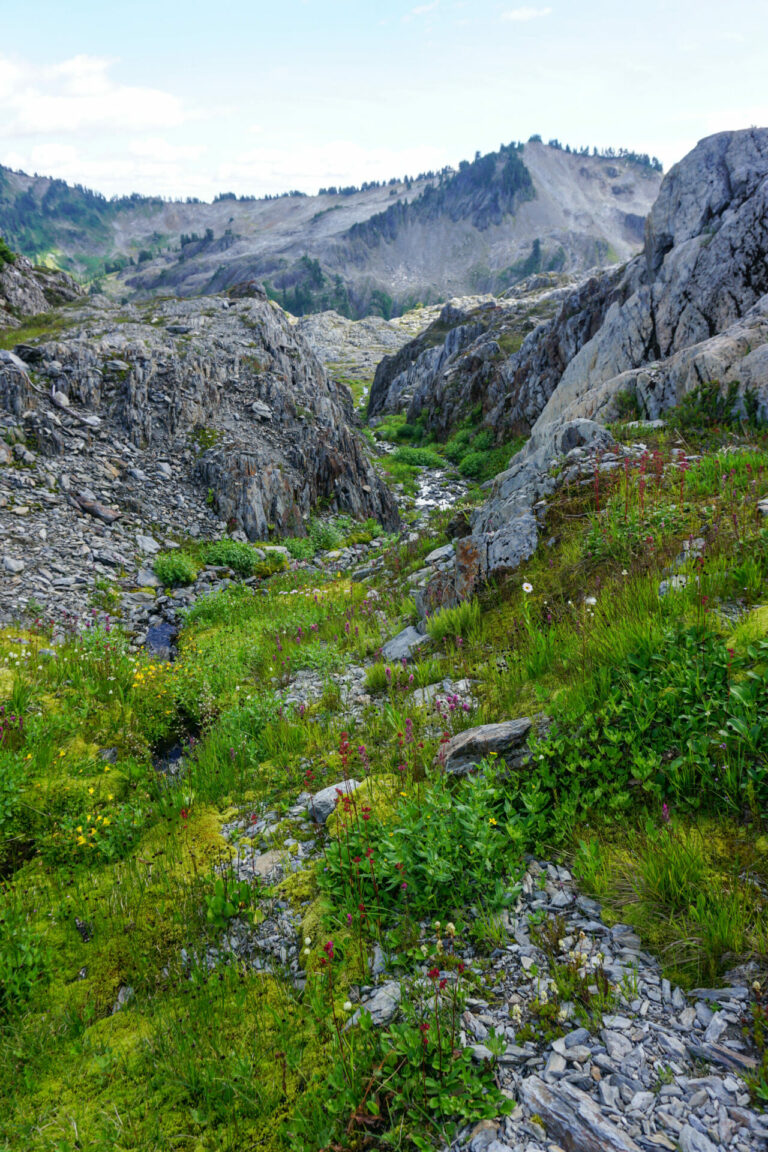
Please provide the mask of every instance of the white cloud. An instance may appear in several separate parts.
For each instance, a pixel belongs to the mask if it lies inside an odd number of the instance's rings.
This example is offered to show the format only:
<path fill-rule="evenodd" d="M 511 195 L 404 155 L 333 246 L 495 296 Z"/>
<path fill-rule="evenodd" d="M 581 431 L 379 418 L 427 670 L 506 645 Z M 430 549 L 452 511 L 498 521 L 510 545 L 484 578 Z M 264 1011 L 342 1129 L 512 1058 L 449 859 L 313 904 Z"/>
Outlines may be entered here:
<path fill-rule="evenodd" d="M 122 84 L 109 74 L 115 62 L 105 58 L 80 55 L 48 67 L 41 67 L 28 62 L 0 57 L 0 119 L 5 137 L 77 135 L 102 130 L 131 132 L 180 126 L 188 117 L 180 98 L 160 89 Z"/>
<path fill-rule="evenodd" d="M 436 10 L 439 6 L 440 0 L 432 0 L 432 2 L 414 7 L 404 18 L 406 20 L 410 20 L 416 17 L 420 17 Z"/>
<path fill-rule="evenodd" d="M 539 18 L 548 16 L 552 11 L 551 7 L 539 8 L 525 6 L 502 12 L 501 17 L 502 21 L 513 22 L 527 22 Z"/>
<path fill-rule="evenodd" d="M 128 152 L 137 157 L 165 162 L 181 160 L 198 160 L 205 150 L 201 145 L 175 145 L 160 137 L 145 137 L 132 140 L 128 146 Z"/>
<path fill-rule="evenodd" d="M 412 175 L 430 169 L 437 170 L 456 158 L 440 149 L 428 146 L 401 149 L 381 148 L 368 148 L 350 141 L 338 140 L 321 145 L 310 145 L 294 148 L 258 148 L 242 152 L 219 164 L 214 173 L 214 182 L 206 195 L 229 190 L 242 194 L 273 193 L 293 189 L 314 193 L 320 187 L 389 179 L 394 176 Z"/>

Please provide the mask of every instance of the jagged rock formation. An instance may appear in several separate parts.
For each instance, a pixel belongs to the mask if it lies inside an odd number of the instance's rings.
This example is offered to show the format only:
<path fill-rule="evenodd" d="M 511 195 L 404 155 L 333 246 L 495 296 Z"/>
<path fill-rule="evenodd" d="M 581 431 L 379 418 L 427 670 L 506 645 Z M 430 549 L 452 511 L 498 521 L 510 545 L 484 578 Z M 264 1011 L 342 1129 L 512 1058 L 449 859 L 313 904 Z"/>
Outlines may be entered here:
<path fill-rule="evenodd" d="M 3 259 L 0 252 L 0 327 L 19 327 L 23 317 L 46 312 L 53 307 L 76 299 L 82 295 L 82 289 L 70 276 L 57 270 L 34 267 L 30 260 L 18 254 L 13 254 L 13 259 Z"/>
<path fill-rule="evenodd" d="M 646 226 L 644 251 L 624 268 L 591 279 L 565 298 L 555 316 L 534 331 L 496 377 L 497 400 L 493 407 L 486 396 L 487 422 L 499 430 L 524 417 L 534 425 L 530 441 L 508 470 L 495 479 L 487 503 L 474 517 L 472 534 L 456 545 L 456 572 L 435 582 L 424 599 L 426 609 L 467 594 L 490 570 L 515 567 L 537 547 L 537 518 L 555 482 L 548 473 L 553 460 L 612 447 L 603 430 L 590 419 L 614 416 L 619 393 L 633 395 L 642 414 L 653 419 L 702 383 L 718 381 L 723 388 L 737 384 L 742 404 L 748 388 L 758 411 L 768 415 L 768 129 L 753 129 L 707 137 L 667 175 Z M 434 372 L 425 386 L 425 403 L 438 407 L 442 394 Z"/>
<path fill-rule="evenodd" d="M 540 422 L 577 416 L 611 416 L 618 391 L 635 395 L 642 413 L 653 419 L 701 383 L 717 380 L 724 386 L 734 381 L 754 391 L 762 407 L 768 406 L 768 128 L 722 133 L 705 139 L 668 174 L 647 222 L 644 251 L 625 268 L 619 299 L 608 312 L 595 335 L 570 362 L 541 415 Z"/>
<path fill-rule="evenodd" d="M 347 389 L 328 381 L 318 361 L 278 307 L 259 293 L 246 298 L 172 302 L 120 311 L 89 301 L 72 312 L 72 328 L 52 341 L 17 346 L 16 353 L 0 353 L 0 423 L 6 442 L 0 439 L 0 537 L 7 568 L 19 586 L 8 593 L 17 600 L 24 589 L 42 603 L 59 587 L 88 586 L 104 564 L 128 568 L 139 541 L 156 533 L 212 537 L 234 529 L 254 540 L 306 532 L 305 521 L 320 499 L 328 509 L 377 518 L 387 528 L 399 522 L 394 500 L 366 457 L 360 440 L 350 427 L 351 397 Z"/>
<path fill-rule="evenodd" d="M 616 393 L 625 392 L 636 397 L 640 414 L 653 419 L 702 382 L 714 380 L 751 389 L 764 406 L 768 398 L 768 129 L 719 134 L 702 141 L 665 179 L 647 223 L 644 251 L 624 267 L 591 276 L 569 293 L 551 293 L 552 317 L 534 328 L 517 351 L 489 370 L 482 361 L 495 359 L 484 331 L 479 341 L 465 329 L 464 339 L 450 331 L 443 347 L 411 365 L 399 380 L 390 360 L 381 365 L 371 397 L 371 412 L 411 402 L 408 419 L 425 412 L 427 426 L 439 430 L 449 427 L 458 396 L 458 411 L 477 402 L 499 438 L 552 420 L 614 416 Z"/>
<path fill-rule="evenodd" d="M 521 151 L 514 145 L 431 179 L 393 182 L 348 194 L 296 195 L 263 201 L 223 197 L 212 204 L 172 203 L 142 197 L 111 202 L 66 184 L 0 169 L 0 229 L 29 256 L 55 249 L 74 271 L 84 255 L 101 258 L 117 293 L 190 295 L 217 292 L 251 278 L 270 282 L 284 307 L 296 313 L 337 308 L 356 316 L 479 292 L 499 292 L 532 273 L 552 269 L 573 272 L 628 259 L 641 246 L 643 221 L 658 191 L 660 173 L 624 159 L 584 156 L 530 141 Z"/>
<path fill-rule="evenodd" d="M 430 326 L 395 355 L 383 358 L 377 369 L 368 406 L 369 419 L 385 413 L 406 410 L 409 423 L 423 417 L 426 428 L 444 439 L 453 427 L 473 409 L 479 408 L 485 416 L 508 391 L 508 368 L 510 353 L 520 347 L 528 334 L 557 312 L 563 301 L 570 298 L 575 281 L 559 274 L 551 273 L 530 277 L 498 299 L 489 296 L 451 301 Z M 521 403 L 500 422 L 497 412 L 494 424 L 499 439 L 530 428 L 528 405 Z M 548 366 L 555 360 L 555 348 L 541 350 Z"/>

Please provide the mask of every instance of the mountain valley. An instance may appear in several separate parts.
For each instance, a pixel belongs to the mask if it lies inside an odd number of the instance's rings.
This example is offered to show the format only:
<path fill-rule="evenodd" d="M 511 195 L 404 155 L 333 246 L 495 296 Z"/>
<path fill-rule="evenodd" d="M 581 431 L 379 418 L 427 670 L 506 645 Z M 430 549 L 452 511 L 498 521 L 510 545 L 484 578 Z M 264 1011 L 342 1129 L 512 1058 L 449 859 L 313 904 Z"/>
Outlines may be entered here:
<path fill-rule="evenodd" d="M 0 192 L 0 656 L 0 1147 L 8 1152 L 246 1152 L 429 1152 L 764 1152 L 768 1132 L 768 128 L 707 137 L 664 177 L 639 158 L 584 156 L 533 140 L 430 180 L 266 201 L 103 203 L 80 190 L 3 170 Z M 31 263 L 53 254 L 68 272 Z"/>

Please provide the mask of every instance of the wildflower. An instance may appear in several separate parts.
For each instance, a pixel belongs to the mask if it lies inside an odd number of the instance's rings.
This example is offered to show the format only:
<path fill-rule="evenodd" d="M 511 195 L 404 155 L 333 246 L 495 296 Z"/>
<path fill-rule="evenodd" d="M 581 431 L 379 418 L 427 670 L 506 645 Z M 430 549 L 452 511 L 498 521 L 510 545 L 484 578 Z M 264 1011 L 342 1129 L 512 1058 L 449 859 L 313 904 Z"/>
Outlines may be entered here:
<path fill-rule="evenodd" d="M 324 945 L 323 950 L 330 961 L 334 959 L 334 947 L 333 942 L 330 940 Z"/>
<path fill-rule="evenodd" d="M 311 938 L 307 936 L 304 940 L 305 947 L 309 947 L 312 943 Z"/>
<path fill-rule="evenodd" d="M 497 825 L 497 821 L 495 818 L 491 817 L 490 819 L 489 817 L 489 825 L 491 826 L 495 826 Z"/>
<path fill-rule="evenodd" d="M 89 795 L 93 795 L 94 793 L 94 789 L 95 788 L 91 787 L 88 789 L 88 793 Z"/>
<path fill-rule="evenodd" d="M 522 584 L 522 590 L 527 594 L 533 593 L 533 586 L 527 581 Z"/>
<path fill-rule="evenodd" d="M 445 933 L 451 937 L 455 937 L 456 930 L 455 926 L 452 922 L 448 922 L 445 926 Z"/>
<path fill-rule="evenodd" d="M 352 1011 L 353 1006 L 351 1002 L 349 1000 L 345 1001 L 343 1007 L 344 1011 L 348 1012 Z"/>

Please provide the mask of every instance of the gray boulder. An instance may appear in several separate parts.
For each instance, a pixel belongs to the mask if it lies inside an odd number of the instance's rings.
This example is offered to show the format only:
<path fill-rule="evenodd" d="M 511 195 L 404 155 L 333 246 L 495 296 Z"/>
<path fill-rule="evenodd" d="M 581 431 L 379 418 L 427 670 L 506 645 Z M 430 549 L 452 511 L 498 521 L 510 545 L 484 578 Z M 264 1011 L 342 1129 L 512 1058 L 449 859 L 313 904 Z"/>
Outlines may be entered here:
<path fill-rule="evenodd" d="M 319 824 L 325 824 L 329 817 L 335 809 L 341 796 L 350 794 L 360 787 L 360 782 L 351 779 L 342 781 L 337 784 L 329 786 L 315 793 L 307 803 L 307 812 L 314 821 Z"/>
<path fill-rule="evenodd" d="M 395 981 L 389 981 L 379 987 L 374 994 L 363 1006 L 370 1014 L 374 1025 L 379 1026 L 387 1024 L 394 1016 L 397 1011 L 402 995 L 399 983 Z"/>
<path fill-rule="evenodd" d="M 419 633 L 415 627 L 409 625 L 396 636 L 383 645 L 381 652 L 383 659 L 387 661 L 399 661 L 403 659 L 411 659 L 414 651 L 429 639 L 427 635 Z"/>
<path fill-rule="evenodd" d="M 566 1152 L 640 1152 L 638 1145 L 627 1133 L 607 1119 L 595 1101 L 584 1092 L 564 1080 L 555 1085 L 548 1085 L 536 1075 L 522 1080 L 520 1087 L 521 1100 L 532 1113 L 541 1117 L 549 1135 L 553 1136 Z"/>
<path fill-rule="evenodd" d="M 466 775 L 484 759 L 494 755 L 511 767 L 521 766 L 528 757 L 527 740 L 535 724 L 528 716 L 514 720 L 480 726 L 463 731 L 452 737 L 441 749 L 436 759 L 448 774 L 459 776 Z"/>

